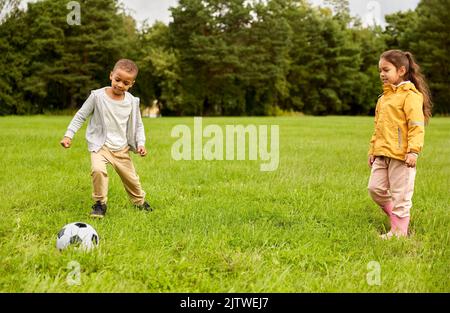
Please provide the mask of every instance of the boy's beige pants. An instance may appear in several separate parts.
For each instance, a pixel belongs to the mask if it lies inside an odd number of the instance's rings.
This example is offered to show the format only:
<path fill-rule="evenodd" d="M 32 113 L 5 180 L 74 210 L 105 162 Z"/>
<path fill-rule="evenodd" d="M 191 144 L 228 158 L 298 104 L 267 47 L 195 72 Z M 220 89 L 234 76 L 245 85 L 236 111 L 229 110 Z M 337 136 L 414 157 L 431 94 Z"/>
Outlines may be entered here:
<path fill-rule="evenodd" d="M 381 207 L 383 207 L 392 201 L 394 205 L 392 213 L 401 218 L 410 216 L 410 209 L 412 206 L 412 199 L 414 188 L 414 183 L 416 172 L 416 168 L 407 167 L 406 162 L 386 157 L 381 157 L 377 156 L 372 166 L 371 174 L 368 186 L 369 193 L 375 202 Z"/>
<path fill-rule="evenodd" d="M 120 177 L 129 196 L 134 205 L 143 205 L 145 197 L 145 192 L 142 190 L 139 178 L 136 172 L 129 153 L 129 147 L 119 151 L 112 151 L 104 146 L 97 152 L 91 152 L 91 173 L 93 184 L 93 194 L 92 194 L 94 201 L 99 201 L 102 203 L 107 203 L 108 183 L 107 163 L 111 164 Z"/>

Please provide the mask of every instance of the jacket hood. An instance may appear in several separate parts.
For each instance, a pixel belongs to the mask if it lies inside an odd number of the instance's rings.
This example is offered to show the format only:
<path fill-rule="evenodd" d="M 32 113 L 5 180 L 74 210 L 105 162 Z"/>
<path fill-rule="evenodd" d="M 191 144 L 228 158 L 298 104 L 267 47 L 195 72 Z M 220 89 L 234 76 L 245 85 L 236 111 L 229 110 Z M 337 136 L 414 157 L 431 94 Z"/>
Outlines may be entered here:
<path fill-rule="evenodd" d="M 391 84 L 383 86 L 383 92 L 384 94 L 391 93 L 389 92 L 395 93 L 402 90 L 404 91 L 408 91 L 411 90 L 416 93 L 420 93 L 412 82 L 408 81 L 404 82 L 403 82 L 396 86 Z"/>

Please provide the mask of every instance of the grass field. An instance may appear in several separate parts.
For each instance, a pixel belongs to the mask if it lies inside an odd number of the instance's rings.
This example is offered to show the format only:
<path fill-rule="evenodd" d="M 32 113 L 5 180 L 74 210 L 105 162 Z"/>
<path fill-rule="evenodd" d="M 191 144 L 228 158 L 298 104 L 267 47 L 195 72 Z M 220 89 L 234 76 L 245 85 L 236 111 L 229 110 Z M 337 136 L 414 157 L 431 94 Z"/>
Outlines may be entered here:
<path fill-rule="evenodd" d="M 450 292 L 449 264 L 450 154 L 450 118 L 433 118 L 426 131 L 425 148 L 419 160 L 412 214 L 410 239 L 383 241 L 377 237 L 388 227 L 387 219 L 369 197 L 366 188 L 369 175 L 366 155 L 374 118 L 363 117 L 205 118 L 202 124 L 263 124 L 280 126 L 280 163 L 276 172 L 259 171 L 260 161 L 173 161 L 170 148 L 176 139 L 170 136 L 172 127 L 178 124 L 193 125 L 193 118 L 144 119 L 149 155 L 145 158 L 132 156 L 142 184 L 155 211 L 150 213 L 138 211 L 131 205 L 116 173 L 109 167 L 110 181 L 108 211 L 104 220 L 90 220 L 91 197 L 90 161 L 84 136 L 85 126 L 77 133 L 71 149 L 65 150 L 58 144 L 72 117 L 0 117 L 0 292 Z M 84 253 L 71 249 L 59 253 L 55 246 L 56 234 L 64 224 L 82 220 L 95 227 L 100 236 L 100 247 L 91 253 Z M 368 278 L 373 274 L 372 261 L 380 263 L 380 285 L 369 283 Z M 71 261 L 79 263 L 79 285 L 67 283 L 76 270 Z"/>

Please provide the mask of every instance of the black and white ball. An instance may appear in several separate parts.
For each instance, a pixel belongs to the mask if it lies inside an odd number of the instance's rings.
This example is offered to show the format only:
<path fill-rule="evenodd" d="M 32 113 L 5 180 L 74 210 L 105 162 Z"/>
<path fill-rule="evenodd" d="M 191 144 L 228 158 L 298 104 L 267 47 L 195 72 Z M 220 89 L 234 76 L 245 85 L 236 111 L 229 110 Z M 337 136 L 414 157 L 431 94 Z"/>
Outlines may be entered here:
<path fill-rule="evenodd" d="M 98 246 L 99 242 L 99 237 L 97 233 L 94 228 L 90 225 L 86 223 L 80 222 L 74 222 L 66 225 L 59 231 L 57 236 L 56 247 L 61 251 L 69 247 L 70 246 L 74 246 L 80 248 L 85 251 L 89 251 L 94 248 Z"/>

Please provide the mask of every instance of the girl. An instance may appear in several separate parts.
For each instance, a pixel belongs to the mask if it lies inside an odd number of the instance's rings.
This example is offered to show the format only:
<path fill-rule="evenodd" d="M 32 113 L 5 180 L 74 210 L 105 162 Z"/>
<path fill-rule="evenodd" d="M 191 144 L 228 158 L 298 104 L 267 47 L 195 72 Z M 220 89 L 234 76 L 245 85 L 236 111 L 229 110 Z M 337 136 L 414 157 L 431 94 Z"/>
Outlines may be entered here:
<path fill-rule="evenodd" d="M 379 69 L 384 91 L 377 103 L 375 117 L 375 129 L 370 144 L 368 163 L 371 168 L 371 174 L 368 186 L 369 194 L 388 216 L 390 220 L 391 228 L 389 232 L 380 237 L 384 239 L 407 236 L 416 170 L 416 162 L 424 142 L 424 127 L 431 115 L 431 101 L 429 89 L 417 63 L 411 53 L 398 50 L 388 50 L 381 55 L 379 63 Z"/>

